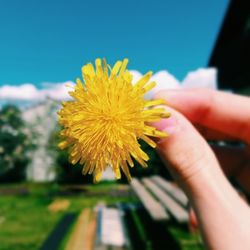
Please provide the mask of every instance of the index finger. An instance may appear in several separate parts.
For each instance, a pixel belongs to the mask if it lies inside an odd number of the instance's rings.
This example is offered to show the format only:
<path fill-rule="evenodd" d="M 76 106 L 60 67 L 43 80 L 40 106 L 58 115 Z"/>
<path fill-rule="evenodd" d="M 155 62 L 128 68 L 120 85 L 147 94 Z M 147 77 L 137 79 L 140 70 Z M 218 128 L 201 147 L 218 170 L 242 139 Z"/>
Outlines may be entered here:
<path fill-rule="evenodd" d="M 166 100 L 166 104 L 176 109 L 187 117 L 191 122 L 199 124 L 227 135 L 241 140 L 250 144 L 250 98 L 220 91 L 216 91 L 205 89 L 194 89 L 186 90 L 180 89 L 182 90 L 163 90 L 157 93 L 155 97 Z"/>

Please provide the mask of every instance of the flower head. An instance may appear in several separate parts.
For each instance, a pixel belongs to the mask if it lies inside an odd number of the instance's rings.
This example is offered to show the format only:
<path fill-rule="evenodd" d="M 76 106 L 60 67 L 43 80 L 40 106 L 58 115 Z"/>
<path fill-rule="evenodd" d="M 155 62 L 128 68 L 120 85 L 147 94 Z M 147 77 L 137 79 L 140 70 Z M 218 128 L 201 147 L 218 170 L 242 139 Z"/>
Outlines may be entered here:
<path fill-rule="evenodd" d="M 69 157 L 72 164 L 80 163 L 84 165 L 83 170 L 83 174 L 94 174 L 94 182 L 98 182 L 101 178 L 103 172 L 107 167 L 111 167 L 117 179 L 121 178 L 120 167 L 129 180 L 132 179 L 128 168 L 134 166 L 133 159 L 137 161 L 142 167 L 147 167 L 148 155 L 141 149 L 138 139 L 141 139 L 153 147 L 157 145 L 149 137 L 165 137 L 166 134 L 148 125 L 148 122 L 158 121 L 162 118 L 166 118 L 170 115 L 162 108 L 150 108 L 155 105 L 163 104 L 164 100 L 154 100 L 148 101 L 144 99 L 144 94 L 155 86 L 156 82 L 148 82 L 153 72 L 148 72 L 136 83 L 132 85 L 132 75 L 126 68 L 128 61 L 127 59 L 116 62 L 113 68 L 106 64 L 105 60 L 96 59 L 95 67 L 90 63 L 82 67 L 83 83 L 77 78 L 75 88 L 69 94 L 73 97 L 73 101 L 64 102 L 62 109 L 58 112 L 59 116 L 59 122 L 64 128 L 61 132 L 61 136 L 65 139 L 58 145 L 62 149 L 69 147 L 70 155 Z"/>

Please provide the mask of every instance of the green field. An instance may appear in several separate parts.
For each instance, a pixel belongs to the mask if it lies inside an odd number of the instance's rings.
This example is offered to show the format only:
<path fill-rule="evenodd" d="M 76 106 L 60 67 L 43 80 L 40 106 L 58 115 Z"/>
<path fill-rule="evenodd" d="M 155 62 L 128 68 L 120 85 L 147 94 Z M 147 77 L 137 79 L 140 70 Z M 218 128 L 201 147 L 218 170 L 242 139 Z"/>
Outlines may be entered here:
<path fill-rule="evenodd" d="M 63 215 L 67 212 L 73 212 L 80 213 L 85 207 L 94 207 L 98 202 L 102 201 L 109 205 L 114 205 L 120 202 L 127 202 L 134 203 L 139 201 L 128 191 L 127 186 L 110 183 L 103 183 L 96 185 L 85 186 L 81 193 L 81 187 L 74 188 L 74 192 L 69 195 L 67 192 L 73 188 L 61 187 L 54 184 L 32 184 L 27 183 L 16 185 L 0 185 L 0 250 L 35 250 L 39 248 L 53 229 Z M 186 230 L 170 224 L 169 230 L 180 243 L 185 250 L 192 249 L 202 249 L 197 247 L 197 238 L 191 235 Z M 51 213 L 48 209 L 48 205 L 57 199 L 65 199 L 69 200 L 70 204 L 69 208 L 64 212 Z M 147 236 L 144 235 L 146 230 L 141 221 L 137 218 L 135 213 L 134 217 L 142 238 Z M 61 243 L 64 245 L 68 237 Z"/>

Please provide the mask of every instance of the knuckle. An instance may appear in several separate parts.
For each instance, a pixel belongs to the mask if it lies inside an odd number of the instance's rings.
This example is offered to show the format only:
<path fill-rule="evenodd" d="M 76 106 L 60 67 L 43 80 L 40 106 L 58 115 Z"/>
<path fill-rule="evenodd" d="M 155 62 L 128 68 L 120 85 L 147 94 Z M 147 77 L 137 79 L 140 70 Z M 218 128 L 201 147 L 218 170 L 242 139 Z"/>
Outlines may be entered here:
<path fill-rule="evenodd" d="M 190 147 L 188 152 L 184 154 L 185 153 L 181 152 L 177 153 L 175 158 L 176 160 L 173 164 L 173 166 L 174 170 L 183 181 L 187 181 L 188 180 L 199 173 L 204 167 L 208 167 L 211 163 L 211 154 L 212 153 L 207 150 L 198 148 L 194 146 Z"/>

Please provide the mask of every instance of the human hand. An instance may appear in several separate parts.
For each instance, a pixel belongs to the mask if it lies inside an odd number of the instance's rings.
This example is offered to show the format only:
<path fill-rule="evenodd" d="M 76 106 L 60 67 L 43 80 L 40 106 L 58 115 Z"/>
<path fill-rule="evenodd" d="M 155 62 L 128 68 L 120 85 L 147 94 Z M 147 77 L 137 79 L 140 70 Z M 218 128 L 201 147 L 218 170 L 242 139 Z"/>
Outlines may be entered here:
<path fill-rule="evenodd" d="M 173 169 L 169 169 L 178 177 L 182 179 L 188 179 L 197 174 L 202 166 L 209 161 L 215 161 L 214 156 L 208 145 L 204 139 L 215 141 L 238 141 L 244 143 L 241 147 L 229 146 L 214 146 L 212 147 L 219 161 L 221 166 L 228 177 L 235 176 L 244 189 L 250 193 L 250 156 L 249 152 L 250 138 L 250 98 L 217 91 L 213 91 L 204 89 L 194 89 L 192 90 L 184 90 L 162 91 L 157 94 L 156 98 L 160 98 L 166 100 L 166 104 L 175 109 L 167 108 L 173 114 L 171 118 L 163 120 L 155 124 L 158 129 L 165 130 L 172 135 L 168 138 L 158 143 L 158 149 L 162 154 L 163 158 L 172 164 Z M 193 125 L 193 126 L 182 116 L 183 114 Z"/>
<path fill-rule="evenodd" d="M 187 194 L 197 214 L 203 235 L 208 247 L 212 249 L 246 249 L 250 248 L 250 242 L 248 238 L 248 247 L 243 246 L 242 248 L 236 247 L 236 242 L 244 242 L 250 226 L 250 211 L 246 204 L 241 200 L 227 180 L 222 172 L 221 167 L 228 176 L 234 176 L 245 190 L 250 192 L 250 166 L 249 161 L 250 127 L 250 100 L 249 98 L 222 92 L 200 89 L 194 89 L 192 90 L 169 90 L 159 92 L 155 97 L 166 100 L 167 105 L 166 109 L 172 114 L 172 118 L 166 119 L 154 124 L 159 129 L 167 132 L 171 135 L 167 138 L 158 142 L 158 150 L 164 161 L 166 161 L 169 169 Z M 213 140 L 238 141 L 244 143 L 241 147 L 214 147 L 214 152 L 208 144 L 206 140 Z M 225 241 L 226 236 L 231 240 Z"/>

